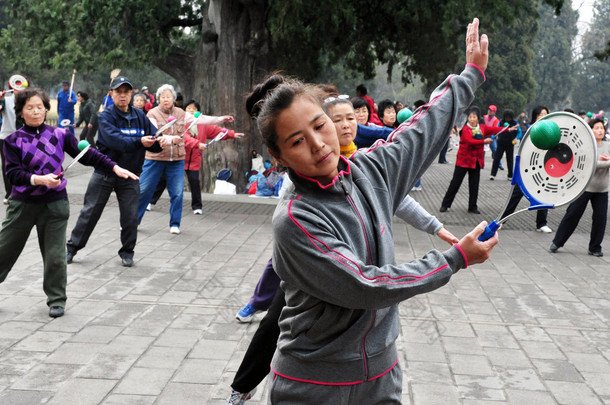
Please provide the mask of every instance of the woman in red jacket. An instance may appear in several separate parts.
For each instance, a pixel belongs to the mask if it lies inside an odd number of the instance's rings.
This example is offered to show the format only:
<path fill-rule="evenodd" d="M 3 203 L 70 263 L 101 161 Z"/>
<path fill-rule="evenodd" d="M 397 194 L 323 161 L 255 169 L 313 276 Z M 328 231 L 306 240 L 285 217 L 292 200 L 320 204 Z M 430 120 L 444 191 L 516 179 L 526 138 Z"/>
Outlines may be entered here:
<path fill-rule="evenodd" d="M 493 141 L 491 137 L 502 130 L 502 127 L 495 127 L 479 124 L 481 116 L 479 107 L 473 107 L 468 110 L 468 117 L 466 125 L 460 130 L 460 143 L 457 155 L 456 165 L 452 179 L 441 205 L 440 212 L 445 212 L 450 208 L 466 174 L 469 176 L 469 196 L 468 213 L 480 214 L 477 206 L 478 193 L 480 176 L 480 169 L 484 167 L 484 145 L 489 144 Z"/>
<path fill-rule="evenodd" d="M 199 174 L 202 160 L 202 151 L 206 149 L 206 142 L 210 141 L 217 135 L 225 129 L 215 125 L 194 125 L 191 129 L 191 135 L 198 139 L 200 143 L 198 147 L 192 147 L 192 145 L 185 145 L 186 152 L 185 163 L 185 169 L 192 197 L 191 206 L 195 215 L 202 215 L 202 210 L 201 187 L 199 178 Z M 186 112 L 194 114 L 200 110 L 200 104 L 193 100 L 189 100 L 185 107 Z M 243 137 L 245 133 L 237 133 L 233 130 L 229 130 L 223 140 Z"/>

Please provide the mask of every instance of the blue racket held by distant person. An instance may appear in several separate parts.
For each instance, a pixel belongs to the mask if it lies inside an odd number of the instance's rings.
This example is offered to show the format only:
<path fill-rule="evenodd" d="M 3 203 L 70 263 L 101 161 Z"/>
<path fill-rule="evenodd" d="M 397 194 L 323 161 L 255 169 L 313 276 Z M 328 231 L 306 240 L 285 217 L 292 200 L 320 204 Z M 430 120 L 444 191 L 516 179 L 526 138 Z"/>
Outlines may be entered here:
<path fill-rule="evenodd" d="M 523 137 L 516 157 L 510 191 L 506 203 L 499 216 L 487 226 L 483 234 L 478 237 L 479 241 L 485 241 L 492 237 L 504 222 L 514 215 L 528 210 L 551 209 L 571 203 L 583 193 L 595 172 L 597 163 L 597 147 L 594 135 L 588 124 L 576 115 L 565 112 L 557 112 L 545 116 L 532 125 Z M 518 186 L 531 205 L 502 218 L 515 186 Z"/>

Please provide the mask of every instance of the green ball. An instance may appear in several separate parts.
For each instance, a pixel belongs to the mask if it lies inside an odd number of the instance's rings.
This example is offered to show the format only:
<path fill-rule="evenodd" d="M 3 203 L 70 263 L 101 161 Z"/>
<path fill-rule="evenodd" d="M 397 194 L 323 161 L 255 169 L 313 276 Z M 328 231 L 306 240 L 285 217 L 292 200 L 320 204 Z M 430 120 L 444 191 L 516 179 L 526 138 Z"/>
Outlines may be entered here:
<path fill-rule="evenodd" d="M 81 151 L 85 149 L 86 147 L 90 145 L 88 141 L 84 140 L 82 140 L 78 142 L 78 149 Z"/>
<path fill-rule="evenodd" d="M 537 148 L 547 150 L 553 148 L 559 144 L 561 137 L 561 131 L 558 125 L 554 121 L 546 119 L 547 120 L 541 120 L 535 123 L 530 129 L 530 138 L 532 142 Z"/>
<path fill-rule="evenodd" d="M 199 117 L 201 114 L 201 112 L 197 111 L 194 113 L 194 117 L 196 118 L 200 118 Z"/>
<path fill-rule="evenodd" d="M 589 119 L 590 118 L 593 116 L 593 113 L 591 112 L 587 112 L 586 115 Z"/>
<path fill-rule="evenodd" d="M 397 117 L 398 122 L 401 124 L 407 120 L 411 117 L 413 113 L 412 112 L 409 108 L 403 108 L 398 112 Z"/>
<path fill-rule="evenodd" d="M 505 122 L 504 125 L 504 127 L 509 127 L 509 123 L 507 122 Z"/>

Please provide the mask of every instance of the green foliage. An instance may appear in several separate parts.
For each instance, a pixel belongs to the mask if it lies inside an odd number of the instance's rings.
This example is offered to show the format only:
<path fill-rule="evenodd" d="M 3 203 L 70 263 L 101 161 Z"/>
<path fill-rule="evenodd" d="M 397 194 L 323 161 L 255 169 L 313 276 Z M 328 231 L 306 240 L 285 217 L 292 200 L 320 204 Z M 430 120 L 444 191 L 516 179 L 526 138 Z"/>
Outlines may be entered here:
<path fill-rule="evenodd" d="M 522 110 L 529 102 L 533 98 L 536 84 L 533 78 L 531 65 L 534 55 L 529 45 L 535 36 L 538 27 L 536 14 L 522 9 L 510 19 L 500 22 L 490 37 L 490 58 L 486 73 L 487 81 L 477 93 L 477 102 L 482 111 L 486 111 L 486 107 L 491 104 L 497 105 L 499 109 L 498 113 L 501 117 L 502 110 L 509 109 L 518 112 Z"/>
<path fill-rule="evenodd" d="M 588 30 L 583 36 L 581 61 L 579 65 L 576 79 L 572 94 L 573 105 L 579 110 L 594 111 L 610 108 L 610 61 L 608 59 L 601 61 L 594 56 L 594 52 L 604 47 L 610 35 L 610 0 L 597 0 L 594 4 L 594 16 Z"/>
<path fill-rule="evenodd" d="M 561 11 L 560 16 L 556 15 L 551 7 L 541 4 L 539 22 L 540 28 L 532 47 L 535 54 L 533 65 L 534 77 L 537 83 L 536 93 L 533 104 L 540 104 L 545 105 L 554 110 L 564 109 L 568 104 L 568 97 L 572 88 L 576 71 L 573 62 L 572 45 L 578 33 L 576 23 L 578 18 L 577 13 L 572 9 L 571 3 L 567 3 Z"/>

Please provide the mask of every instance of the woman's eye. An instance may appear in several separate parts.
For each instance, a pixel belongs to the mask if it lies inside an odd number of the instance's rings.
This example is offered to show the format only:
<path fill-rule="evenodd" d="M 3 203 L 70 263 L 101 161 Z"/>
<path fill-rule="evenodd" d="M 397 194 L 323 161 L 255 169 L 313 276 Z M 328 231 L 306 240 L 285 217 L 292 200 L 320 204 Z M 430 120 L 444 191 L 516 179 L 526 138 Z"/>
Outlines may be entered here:
<path fill-rule="evenodd" d="M 292 145 L 292 146 L 296 146 L 300 144 L 301 142 L 302 144 L 303 138 L 300 138 L 296 140 Z"/>
<path fill-rule="evenodd" d="M 320 130 L 325 124 L 324 122 L 315 127 L 316 130 Z"/>

